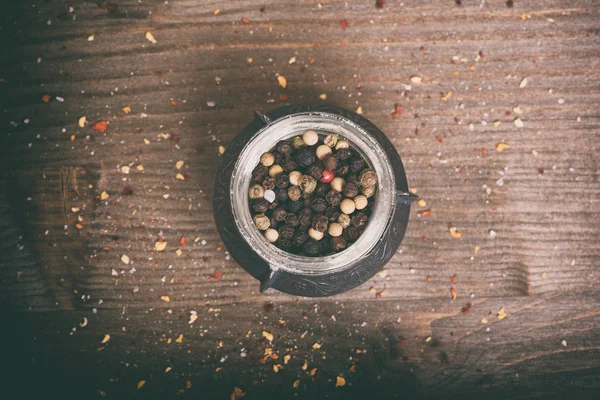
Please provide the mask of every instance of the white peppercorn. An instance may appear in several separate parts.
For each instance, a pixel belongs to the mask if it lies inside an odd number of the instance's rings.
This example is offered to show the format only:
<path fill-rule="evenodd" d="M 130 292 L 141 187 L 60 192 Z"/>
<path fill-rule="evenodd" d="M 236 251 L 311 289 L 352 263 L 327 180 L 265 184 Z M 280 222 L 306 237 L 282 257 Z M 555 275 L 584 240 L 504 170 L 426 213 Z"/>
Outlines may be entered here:
<path fill-rule="evenodd" d="M 320 160 L 324 159 L 327 155 L 332 153 L 332 152 L 331 148 L 325 145 L 321 145 L 317 147 L 316 152 L 317 158 L 321 159 Z"/>
<path fill-rule="evenodd" d="M 351 214 L 355 211 L 356 207 L 354 201 L 351 199 L 346 198 L 342 201 L 340 205 L 340 210 L 345 214 Z"/>
<path fill-rule="evenodd" d="M 279 235 L 278 231 L 272 228 L 270 228 L 265 231 L 264 235 L 267 240 L 272 243 L 276 242 L 279 237 Z"/>
<path fill-rule="evenodd" d="M 361 210 L 365 208 L 368 204 L 368 200 L 366 196 L 362 195 L 357 195 L 359 196 L 354 197 L 355 208 L 358 210 Z"/>
<path fill-rule="evenodd" d="M 336 134 L 329 134 L 324 140 L 324 144 L 331 148 L 335 146 L 337 144 L 338 140 L 338 135 Z"/>
<path fill-rule="evenodd" d="M 275 161 L 275 158 L 273 154 L 269 152 L 266 152 L 262 154 L 260 158 L 260 162 L 263 166 L 268 167 L 269 167 L 273 165 Z"/>
<path fill-rule="evenodd" d="M 256 226 L 259 230 L 263 231 L 269 228 L 270 224 L 270 219 L 264 214 L 256 214 L 253 219 Z"/>
<path fill-rule="evenodd" d="M 297 150 L 305 146 L 306 145 L 302 139 L 302 137 L 300 136 L 296 136 L 292 138 L 292 147 Z"/>
<path fill-rule="evenodd" d="M 317 144 L 318 140 L 319 140 L 317 132 L 316 132 L 312 130 L 308 130 L 302 135 L 302 139 L 305 144 L 309 146 L 313 146 L 313 145 Z"/>
<path fill-rule="evenodd" d="M 333 237 L 337 237 L 341 235 L 343 231 L 343 228 L 341 224 L 334 222 L 329 225 L 328 230 L 329 235 Z"/>
<path fill-rule="evenodd" d="M 290 184 L 294 186 L 298 186 L 300 182 L 300 178 L 302 177 L 302 173 L 298 171 L 292 171 L 291 173 L 290 171 L 289 178 Z"/>
<path fill-rule="evenodd" d="M 332 189 L 338 192 L 342 192 L 344 188 L 345 184 L 345 180 L 341 177 L 335 177 L 331 182 L 330 184 L 331 188 Z"/>
<path fill-rule="evenodd" d="M 344 229 L 350 226 L 351 222 L 351 219 L 349 215 L 345 214 L 342 213 L 338 218 L 338 222 Z"/>
<path fill-rule="evenodd" d="M 317 241 L 321 240 L 323 238 L 324 234 L 323 232 L 319 232 L 319 231 L 312 228 L 310 228 L 308 232 L 308 235 L 313 239 Z"/>
<path fill-rule="evenodd" d="M 275 177 L 280 174 L 284 172 L 283 168 L 279 165 L 274 165 L 269 168 L 269 174 L 271 177 Z"/>
<path fill-rule="evenodd" d="M 343 149 L 348 149 L 349 147 L 349 142 L 345 140 L 340 140 L 336 143 L 335 148 L 336 150 Z"/>

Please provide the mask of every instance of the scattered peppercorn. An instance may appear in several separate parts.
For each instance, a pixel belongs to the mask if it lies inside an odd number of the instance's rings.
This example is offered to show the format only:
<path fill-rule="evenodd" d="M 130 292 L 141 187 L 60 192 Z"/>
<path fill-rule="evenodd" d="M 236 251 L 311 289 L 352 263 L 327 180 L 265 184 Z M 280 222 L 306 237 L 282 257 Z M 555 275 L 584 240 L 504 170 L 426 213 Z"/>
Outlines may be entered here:
<path fill-rule="evenodd" d="M 263 180 L 266 177 L 268 173 L 268 168 L 261 164 L 258 164 L 252 173 L 252 179 L 259 182 Z"/>
<path fill-rule="evenodd" d="M 339 160 L 344 161 L 348 160 L 351 157 L 352 153 L 349 148 L 341 148 L 336 151 L 336 154 L 339 159 Z"/>
<path fill-rule="evenodd" d="M 376 185 L 377 181 L 377 176 L 374 170 L 370 169 L 365 169 L 359 174 L 358 179 L 359 183 L 361 187 L 372 187 Z"/>
<path fill-rule="evenodd" d="M 297 186 L 293 186 L 288 189 L 288 195 L 291 200 L 296 201 L 300 199 L 302 195 L 302 193 L 301 189 Z"/>
<path fill-rule="evenodd" d="M 279 238 L 276 243 L 277 247 L 278 247 L 283 250 L 288 250 L 292 248 L 292 244 L 290 240 L 286 238 L 280 237 Z"/>
<path fill-rule="evenodd" d="M 349 161 L 350 169 L 353 173 L 357 173 L 363 170 L 366 166 L 366 162 L 361 158 L 355 158 Z"/>
<path fill-rule="evenodd" d="M 287 203 L 287 210 L 291 213 L 296 213 L 303 209 L 304 206 L 302 201 L 300 201 L 296 200 L 296 201 L 293 200 Z"/>
<path fill-rule="evenodd" d="M 284 171 L 285 172 L 289 173 L 295 170 L 296 170 L 297 166 L 298 166 L 297 163 L 290 159 L 286 160 L 283 160 L 280 164 Z"/>
<path fill-rule="evenodd" d="M 310 256 L 317 256 L 320 250 L 320 246 L 318 242 L 314 240 L 310 240 L 303 245 L 303 249 L 306 254 Z"/>
<path fill-rule="evenodd" d="M 286 189 L 278 189 L 276 193 L 276 201 L 280 204 L 282 204 L 288 201 L 289 199 L 288 193 Z"/>
<path fill-rule="evenodd" d="M 308 239 L 309 238 L 307 233 L 303 231 L 299 231 L 301 232 L 298 232 L 293 236 L 291 241 L 294 246 L 299 247 L 303 245 Z"/>

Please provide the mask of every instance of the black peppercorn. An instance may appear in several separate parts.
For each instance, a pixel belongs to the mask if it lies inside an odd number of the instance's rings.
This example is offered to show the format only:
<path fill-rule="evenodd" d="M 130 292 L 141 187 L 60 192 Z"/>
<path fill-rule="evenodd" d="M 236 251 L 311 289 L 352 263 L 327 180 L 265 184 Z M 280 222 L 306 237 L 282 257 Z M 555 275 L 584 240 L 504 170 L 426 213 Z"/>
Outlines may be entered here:
<path fill-rule="evenodd" d="M 264 199 L 259 199 L 261 200 L 258 200 L 254 203 L 253 208 L 257 213 L 264 213 L 268 210 L 269 206 L 269 202 L 268 201 Z"/>
<path fill-rule="evenodd" d="M 357 179 L 357 178 L 356 174 L 350 173 L 346 175 L 346 182 L 353 182 L 358 184 Z"/>
<path fill-rule="evenodd" d="M 275 179 L 272 177 L 268 176 L 263 180 L 262 185 L 265 190 L 273 190 L 275 186 Z"/>
<path fill-rule="evenodd" d="M 325 214 L 329 221 L 332 222 L 337 222 L 338 219 L 340 215 L 340 212 L 337 207 L 331 206 L 326 209 Z"/>
<path fill-rule="evenodd" d="M 261 182 L 268 174 L 268 167 L 266 167 L 261 164 L 259 164 L 254 169 L 252 173 L 252 179 L 257 182 Z"/>
<path fill-rule="evenodd" d="M 282 207 L 279 207 L 274 210 L 272 215 L 274 220 L 278 222 L 280 222 L 284 220 L 287 214 L 286 210 Z"/>
<path fill-rule="evenodd" d="M 348 164 L 344 163 L 339 163 L 335 171 L 337 176 L 343 176 L 347 174 L 349 170 L 349 168 Z"/>
<path fill-rule="evenodd" d="M 345 148 L 343 148 L 336 151 L 336 154 L 339 159 L 339 160 L 343 161 L 347 160 L 351 157 L 351 153 L 352 154 L 350 150 Z"/>
<path fill-rule="evenodd" d="M 319 180 L 322 178 L 324 169 L 320 164 L 314 164 L 309 168 L 308 173 L 311 176 L 317 180 Z"/>
<path fill-rule="evenodd" d="M 288 240 L 292 238 L 295 233 L 295 229 L 292 227 L 288 225 L 283 225 L 285 226 L 280 227 L 278 231 L 280 236 Z"/>
<path fill-rule="evenodd" d="M 355 184 L 357 183 L 351 182 L 347 182 L 344 188 L 343 193 L 346 197 L 351 198 L 355 197 L 358 193 L 359 192 L 358 185 Z"/>
<path fill-rule="evenodd" d="M 287 188 L 289 185 L 289 175 L 286 173 L 282 173 L 278 175 L 277 175 L 275 179 L 275 186 L 281 189 Z"/>
<path fill-rule="evenodd" d="M 290 159 L 286 160 L 285 160 L 280 164 L 284 171 L 288 173 L 293 171 L 297 169 L 297 163 Z"/>
<path fill-rule="evenodd" d="M 276 209 L 279 205 L 278 202 L 275 201 L 269 204 L 269 209 L 272 210 Z"/>
<path fill-rule="evenodd" d="M 317 198 L 312 201 L 311 205 L 311 209 L 315 212 L 321 214 L 319 213 L 324 213 L 327 207 L 327 202 L 322 198 Z"/>
<path fill-rule="evenodd" d="M 342 237 L 341 236 L 339 237 L 335 237 L 331 239 L 331 248 L 332 250 L 337 252 L 338 251 L 344 250 L 346 248 L 347 244 L 346 240 Z"/>
<path fill-rule="evenodd" d="M 289 198 L 288 193 L 286 189 L 276 189 L 276 201 L 280 203 L 281 204 L 286 203 Z"/>
<path fill-rule="evenodd" d="M 320 249 L 320 245 L 318 241 L 310 240 L 303 245 L 303 249 L 307 256 L 315 256 L 319 254 Z"/>
<path fill-rule="evenodd" d="M 350 161 L 349 166 L 350 164 L 350 169 L 352 172 L 357 173 L 364 169 L 367 165 L 363 158 L 355 158 Z"/>
<path fill-rule="evenodd" d="M 299 166 L 307 167 L 315 163 L 317 158 L 316 155 L 315 150 L 311 148 L 305 147 L 306 148 L 302 148 L 297 152 L 296 156 L 296 160 Z"/>
<path fill-rule="evenodd" d="M 323 162 L 325 169 L 332 171 L 336 170 L 336 169 L 338 165 L 338 158 L 337 156 L 332 154 L 328 154 L 323 160 Z"/>
<path fill-rule="evenodd" d="M 287 250 L 286 251 L 292 248 L 292 242 L 288 239 L 280 236 L 276 243 L 276 246 L 283 250 Z"/>
<path fill-rule="evenodd" d="M 326 197 L 326 201 L 332 206 L 336 206 L 340 204 L 342 199 L 342 194 L 334 190 L 331 190 L 327 193 Z"/>
<path fill-rule="evenodd" d="M 272 217 L 270 220 L 270 228 L 277 229 L 279 224 L 277 223 L 279 222 L 275 221 Z"/>
<path fill-rule="evenodd" d="M 299 218 L 296 214 L 290 213 L 288 213 L 285 218 L 285 224 L 293 228 L 297 227 L 299 224 Z"/>
<path fill-rule="evenodd" d="M 330 190 L 330 184 L 326 183 L 319 183 L 317 184 L 317 188 L 315 191 L 315 195 L 319 197 L 324 197 L 326 193 Z"/>
<path fill-rule="evenodd" d="M 357 228 L 359 228 L 365 225 L 366 225 L 368 218 L 364 213 L 360 212 L 359 212 L 352 216 L 351 221 L 352 225 Z"/>
<path fill-rule="evenodd" d="M 320 232 L 324 232 L 327 230 L 328 224 L 328 219 L 325 215 L 321 214 L 320 214 L 313 217 L 312 224 L 312 228 Z"/>
<path fill-rule="evenodd" d="M 281 153 L 285 155 L 289 155 L 292 151 L 292 147 L 289 141 L 288 140 L 284 140 L 277 143 L 276 148 L 277 152 Z"/>
<path fill-rule="evenodd" d="M 322 254 L 326 254 L 330 252 L 331 251 L 330 240 L 329 240 L 324 239 L 319 241 L 320 245 L 320 253 Z"/>
<path fill-rule="evenodd" d="M 343 237 L 344 235 L 347 240 L 352 241 L 356 240 L 360 236 L 360 232 L 359 231 L 356 227 L 352 226 L 349 227 L 344 230 Z"/>
<path fill-rule="evenodd" d="M 302 201 L 289 201 L 291 202 L 287 203 L 287 210 L 292 213 L 296 213 L 300 211 L 304 206 Z"/>
<path fill-rule="evenodd" d="M 307 233 L 302 231 L 300 231 L 295 233 L 291 240 L 293 245 L 297 247 L 299 247 L 307 241 L 309 237 Z"/>
<path fill-rule="evenodd" d="M 304 209 L 299 216 L 299 219 L 300 225 L 305 226 L 310 226 L 312 222 L 312 211 L 309 209 Z M 308 210 L 308 213 L 305 211 Z"/>
<path fill-rule="evenodd" d="M 274 164 L 280 164 L 285 158 L 284 154 L 283 154 L 279 152 L 273 152 L 274 160 Z"/>

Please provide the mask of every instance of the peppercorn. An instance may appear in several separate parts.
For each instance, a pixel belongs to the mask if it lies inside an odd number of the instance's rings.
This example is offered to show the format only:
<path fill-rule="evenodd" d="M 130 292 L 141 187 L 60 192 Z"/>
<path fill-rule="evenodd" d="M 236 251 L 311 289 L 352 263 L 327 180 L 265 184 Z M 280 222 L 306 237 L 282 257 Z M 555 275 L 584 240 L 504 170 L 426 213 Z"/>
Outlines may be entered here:
<path fill-rule="evenodd" d="M 361 187 L 371 187 L 376 185 L 377 181 L 377 176 L 374 170 L 370 169 L 364 169 L 359 175 L 358 177 L 358 181 Z"/>
<path fill-rule="evenodd" d="M 340 223 L 344 229 L 348 228 L 351 224 L 351 219 L 349 215 L 343 213 L 341 214 L 340 214 L 337 220 L 338 223 Z"/>
<path fill-rule="evenodd" d="M 249 190 L 249 197 L 254 200 L 263 198 L 264 196 L 264 190 L 263 186 L 256 184 L 252 186 L 251 186 Z"/>
<path fill-rule="evenodd" d="M 348 160 L 351 157 L 352 153 L 348 148 L 341 148 L 336 151 L 336 154 L 339 159 L 339 160 L 344 161 Z"/>
<path fill-rule="evenodd" d="M 270 220 L 270 227 L 274 229 L 277 229 L 279 225 L 277 221 L 275 221 L 272 217 Z"/>
<path fill-rule="evenodd" d="M 292 248 L 292 244 L 290 240 L 285 238 L 279 237 L 279 238 L 276 243 L 277 247 L 278 247 L 283 250 L 287 251 Z"/>
<path fill-rule="evenodd" d="M 327 194 L 325 198 L 326 198 L 326 200 L 330 205 L 335 206 L 339 205 L 341 203 L 342 197 L 341 193 L 338 192 L 334 190 L 330 190 Z"/>
<path fill-rule="evenodd" d="M 363 158 L 355 158 L 351 159 L 349 164 L 350 166 L 350 170 L 355 173 L 357 173 L 364 169 L 367 165 Z"/>
<path fill-rule="evenodd" d="M 346 197 L 351 198 L 355 197 L 358 193 L 359 192 L 358 187 L 355 182 L 347 182 L 343 191 L 343 193 Z"/>
<path fill-rule="evenodd" d="M 286 159 L 288 160 L 283 160 L 280 164 L 285 172 L 289 173 L 293 171 L 297 168 L 297 163 L 290 159 Z"/>
<path fill-rule="evenodd" d="M 355 205 L 352 199 L 346 198 L 340 203 L 340 210 L 345 214 L 352 214 L 355 210 Z"/>
<path fill-rule="evenodd" d="M 285 226 L 280 227 L 278 231 L 280 236 L 286 239 L 291 239 L 295 233 L 295 229 L 292 227 L 288 225 L 283 225 Z"/>
<path fill-rule="evenodd" d="M 317 147 L 316 151 L 316 155 L 318 159 L 323 160 L 327 155 L 332 153 L 332 152 L 331 148 L 325 145 L 321 145 Z"/>
<path fill-rule="evenodd" d="M 319 231 L 312 228 L 311 227 L 308 231 L 308 236 L 317 241 L 318 241 L 322 239 L 324 235 L 324 233 Z"/>
<path fill-rule="evenodd" d="M 349 167 L 347 163 L 338 163 L 338 165 L 335 171 L 338 176 L 343 176 L 347 174 L 349 170 Z"/>
<path fill-rule="evenodd" d="M 292 244 L 297 247 L 299 247 L 309 239 L 307 232 L 299 231 L 294 234 L 294 235 L 291 240 Z"/>
<path fill-rule="evenodd" d="M 327 207 L 327 202 L 322 198 L 315 198 L 311 203 L 311 209 L 315 212 L 321 214 L 319 213 L 324 213 Z"/>
<path fill-rule="evenodd" d="M 298 171 L 293 171 L 289 173 L 290 184 L 296 186 L 298 186 L 300 181 L 301 176 L 302 178 L 302 173 Z"/>
<path fill-rule="evenodd" d="M 287 203 L 287 210 L 291 213 L 296 213 L 303 209 L 303 202 L 301 201 L 293 200 Z M 289 191 L 288 194 L 289 196 Z"/>
<path fill-rule="evenodd" d="M 299 219 L 300 225 L 305 226 L 310 226 L 312 223 L 312 211 L 309 209 L 304 209 L 300 215 L 299 214 Z M 308 213 L 305 211 L 308 210 Z"/>
<path fill-rule="evenodd" d="M 291 200 L 296 201 L 300 199 L 302 194 L 301 189 L 297 186 L 293 186 L 289 188 L 288 189 L 288 195 Z"/>
<path fill-rule="evenodd" d="M 275 158 L 273 154 L 269 152 L 266 152 L 261 155 L 260 160 L 261 164 L 266 167 L 269 167 L 273 165 L 275 161 Z"/>
<path fill-rule="evenodd" d="M 335 171 L 338 165 L 338 158 L 337 156 L 332 154 L 327 154 L 323 160 L 324 167 L 328 170 Z"/>
<path fill-rule="evenodd" d="M 350 226 L 344 230 L 344 236 L 345 234 L 347 240 L 353 241 L 357 239 L 360 235 L 360 234 L 359 230 L 355 227 L 354 226 Z"/>
<path fill-rule="evenodd" d="M 339 140 L 336 144 L 335 148 L 336 150 L 343 149 L 348 149 L 349 147 L 349 142 L 346 140 Z"/>
<path fill-rule="evenodd" d="M 317 180 L 321 179 L 321 178 L 323 175 L 324 167 L 318 164 L 315 164 L 311 166 L 308 171 L 308 174 Z"/>
<path fill-rule="evenodd" d="M 322 254 L 326 254 L 330 252 L 331 251 L 330 240 L 322 240 L 319 242 L 320 246 L 320 253 Z"/>
<path fill-rule="evenodd" d="M 334 222 L 330 224 L 328 228 L 328 232 L 330 236 L 335 237 L 341 236 L 343 232 L 343 228 L 341 224 Z"/>
<path fill-rule="evenodd" d="M 339 177 L 335 177 L 331 182 L 330 185 L 332 189 L 338 192 L 342 192 L 345 185 L 345 180 L 342 178 L 338 176 Z"/>
<path fill-rule="evenodd" d="M 306 255 L 311 256 L 315 256 L 319 254 L 320 249 L 320 245 L 318 241 L 313 240 L 309 240 L 304 244 L 302 248 Z"/>
<path fill-rule="evenodd" d="M 277 188 L 283 189 L 288 187 L 290 182 L 289 181 L 289 175 L 285 173 L 280 173 L 282 174 L 277 175 L 275 179 L 275 184 Z"/>
<path fill-rule="evenodd" d="M 288 213 L 285 218 L 285 224 L 293 228 L 297 227 L 299 224 L 299 218 L 296 214 L 290 213 Z"/>
<path fill-rule="evenodd" d="M 368 198 L 372 197 L 375 193 L 376 191 L 376 186 L 371 186 L 369 187 L 365 187 L 361 189 L 361 192 Z"/>
<path fill-rule="evenodd" d="M 275 178 L 275 177 L 284 172 L 282 167 L 278 164 L 275 164 L 269 168 L 269 174 L 270 176 Z"/>
<path fill-rule="evenodd" d="M 273 190 L 275 187 L 275 179 L 273 178 L 274 177 L 268 176 L 263 180 L 262 185 L 265 190 Z"/>
<path fill-rule="evenodd" d="M 281 153 L 277 152 L 273 152 L 274 159 L 274 163 L 276 164 L 280 164 L 285 158 L 285 156 Z"/>
<path fill-rule="evenodd" d="M 340 213 L 336 207 L 332 206 L 326 209 L 325 214 L 330 222 L 336 222 L 340 215 Z"/>
<path fill-rule="evenodd" d="M 351 219 L 351 222 L 354 227 L 359 228 L 365 225 L 366 225 L 368 218 L 364 213 L 360 212 L 356 213 Z"/>
<path fill-rule="evenodd" d="M 324 197 L 326 193 L 330 190 L 330 185 L 328 184 L 321 183 L 317 183 L 317 186 L 314 192 L 314 195 L 318 197 Z"/>
<path fill-rule="evenodd" d="M 269 204 L 269 209 L 272 210 L 276 209 L 279 205 L 278 202 L 274 201 L 273 202 Z"/>
<path fill-rule="evenodd" d="M 269 190 L 265 190 L 264 197 L 264 199 L 268 201 L 269 203 L 273 203 L 275 201 L 276 197 L 276 195 L 274 191 L 270 189 Z"/>
<path fill-rule="evenodd" d="M 329 170 L 325 170 L 324 169 L 322 179 L 321 177 L 320 182 L 327 183 L 331 182 L 335 177 L 335 173 Z"/>
<path fill-rule="evenodd" d="M 296 160 L 299 166 L 307 167 L 315 163 L 317 158 L 315 152 L 315 150 L 311 148 L 301 148 L 296 154 Z"/>
<path fill-rule="evenodd" d="M 254 169 L 252 173 L 252 179 L 257 182 L 260 182 L 267 176 L 268 172 L 268 168 L 261 164 L 258 164 Z"/>
<path fill-rule="evenodd" d="M 335 146 L 337 143 L 339 138 L 337 134 L 329 134 L 324 140 L 324 144 L 327 146 L 331 148 Z"/>
<path fill-rule="evenodd" d="M 264 235 L 267 240 L 272 243 L 276 242 L 279 237 L 279 234 L 276 229 L 270 228 L 265 231 Z"/>
<path fill-rule="evenodd" d="M 267 200 L 263 199 L 258 199 L 253 205 L 253 209 L 258 213 L 264 213 L 268 210 L 269 206 L 269 202 Z"/>
<path fill-rule="evenodd" d="M 276 146 L 276 150 L 284 155 L 289 155 L 292 151 L 292 146 L 288 140 L 284 140 L 279 142 L 278 142 Z"/>
<path fill-rule="evenodd" d="M 287 214 L 286 210 L 282 207 L 279 207 L 274 210 L 272 215 L 274 220 L 278 222 L 282 222 Z"/>
<path fill-rule="evenodd" d="M 281 204 L 282 204 L 288 201 L 289 199 L 288 193 L 286 189 L 277 189 L 276 196 L 276 201 Z"/>
<path fill-rule="evenodd" d="M 264 231 L 270 227 L 270 220 L 266 215 L 262 214 L 258 214 L 254 216 L 253 220 L 257 228 Z"/>
<path fill-rule="evenodd" d="M 316 180 L 311 176 L 309 175 L 303 175 L 300 179 L 299 185 L 305 195 L 311 194 L 316 188 L 317 184 Z"/>
<path fill-rule="evenodd" d="M 317 143 L 319 139 L 317 132 L 316 132 L 312 130 L 306 130 L 302 136 L 302 139 L 305 144 L 309 146 L 314 146 L 312 145 L 318 144 Z"/>
<path fill-rule="evenodd" d="M 312 227 L 313 229 L 322 233 L 326 231 L 327 229 L 328 223 L 328 219 L 325 215 L 321 214 L 314 216 L 312 222 Z"/>
<path fill-rule="evenodd" d="M 367 197 L 363 195 L 359 195 L 354 198 L 355 205 L 357 210 L 361 210 L 367 207 L 368 203 Z"/>
<path fill-rule="evenodd" d="M 302 139 L 302 137 L 300 136 L 297 136 L 293 137 L 291 142 L 294 149 L 299 149 L 306 146 L 306 145 Z"/>
<path fill-rule="evenodd" d="M 346 241 L 343 237 L 339 236 L 340 237 L 333 237 L 330 242 L 331 242 L 331 248 L 332 250 L 337 252 L 345 249 L 347 245 Z"/>
<path fill-rule="evenodd" d="M 357 178 L 356 174 L 352 173 L 348 173 L 350 174 L 347 174 L 345 179 L 346 179 L 347 182 L 352 182 L 357 184 L 358 186 Z"/>

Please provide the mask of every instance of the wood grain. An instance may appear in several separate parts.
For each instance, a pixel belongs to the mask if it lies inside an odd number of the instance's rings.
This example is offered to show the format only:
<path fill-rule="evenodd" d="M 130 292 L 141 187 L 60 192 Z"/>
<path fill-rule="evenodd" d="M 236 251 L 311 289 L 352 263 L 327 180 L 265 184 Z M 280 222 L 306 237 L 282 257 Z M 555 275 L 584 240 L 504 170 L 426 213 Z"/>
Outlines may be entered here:
<path fill-rule="evenodd" d="M 364 344 L 370 348 L 360 363 L 366 367 L 350 388 L 357 398 L 374 390 L 397 396 L 396 380 L 420 396 L 559 396 L 573 390 L 584 396 L 597 388 L 598 374 L 597 268 L 600 264 L 599 64 L 599 7 L 595 1 L 538 0 L 529 2 L 479 1 L 387 1 L 383 10 L 376 9 L 373 1 L 276 1 L 122 1 L 113 12 L 109 3 L 82 2 L 75 5 L 57 0 L 12 2 L 0 17 L 0 40 L 6 60 L 0 64 L 1 113 L 0 182 L 0 307 L 15 313 L 6 318 L 16 332 L 27 332 L 45 345 L 57 345 L 49 361 L 75 365 L 86 389 L 121 395 L 135 394 L 137 381 L 164 370 L 159 353 L 180 360 L 175 376 L 148 384 L 155 393 L 173 393 L 185 387 L 185 376 L 210 379 L 214 392 L 227 397 L 238 383 L 257 396 L 278 387 L 294 393 L 288 368 L 277 374 L 257 365 L 257 355 L 241 360 L 234 339 L 251 329 L 254 347 L 260 339 L 262 303 L 272 301 L 294 332 L 290 347 L 304 330 L 323 329 L 336 350 L 327 354 L 323 376 L 308 378 L 300 371 L 303 394 L 326 393 L 335 398 L 335 374 L 349 369 L 349 349 Z M 410 185 L 428 204 L 413 210 L 404 243 L 383 272 L 353 291 L 316 303 L 271 291 L 259 295 L 258 283 L 230 259 L 215 230 L 211 205 L 213 179 L 220 144 L 226 146 L 251 119 L 253 110 L 267 111 L 288 104 L 318 101 L 326 93 L 326 102 L 362 112 L 390 137 L 403 159 Z M 201 317 L 198 322 L 210 327 L 211 344 L 203 339 L 177 348 L 164 346 L 160 334 L 172 336 L 187 329 L 187 310 L 220 307 L 219 316 Z M 134 355 L 127 361 L 97 344 L 108 330 L 125 341 L 119 349 Z M 213 353 L 236 359 L 236 367 L 217 375 L 218 358 L 201 358 Z M 484 326 L 480 318 L 505 306 L 510 317 Z M 67 333 L 84 315 L 98 320 L 74 337 Z M 314 353 L 307 342 L 297 349 L 297 361 Z M 161 235 L 168 243 L 165 252 L 155 252 L 154 243 Z M 39 361 L 40 346 L 18 353 Z M 175 179 L 178 160 L 184 160 L 185 181 Z M 100 119 L 109 122 L 105 134 L 90 129 Z M 220 334 L 232 342 L 222 349 L 214 349 Z M 395 103 L 403 106 L 402 117 L 392 118 Z M 277 74 L 287 77 L 287 89 L 277 85 Z M 462 238 L 452 239 L 448 227 L 456 226 Z M 220 280 L 208 280 L 216 269 L 224 273 Z M 389 344 L 404 336 L 407 348 Z M 22 369 L 32 367 L 24 358 L 15 360 Z M 432 209 L 432 216 L 418 217 L 418 210 Z M 500 141 L 511 146 L 499 153 L 495 148 Z M 346 309 L 336 323 L 329 316 Z M 151 31 L 157 42 L 147 41 L 145 33 Z M 83 129 L 77 123 L 83 115 L 88 121 Z M 461 311 L 469 302 L 473 306 L 466 316 Z M 411 83 L 412 76 L 422 77 L 422 84 Z M 452 302 L 450 288 L 457 290 L 458 298 Z M 48 373 L 43 362 L 34 371 Z M 571 334 L 566 348 L 559 342 Z M 126 333 L 119 330 L 130 317 Z M 320 310 L 313 319 L 312 304 Z M 364 336 L 349 336 L 358 329 Z"/>

